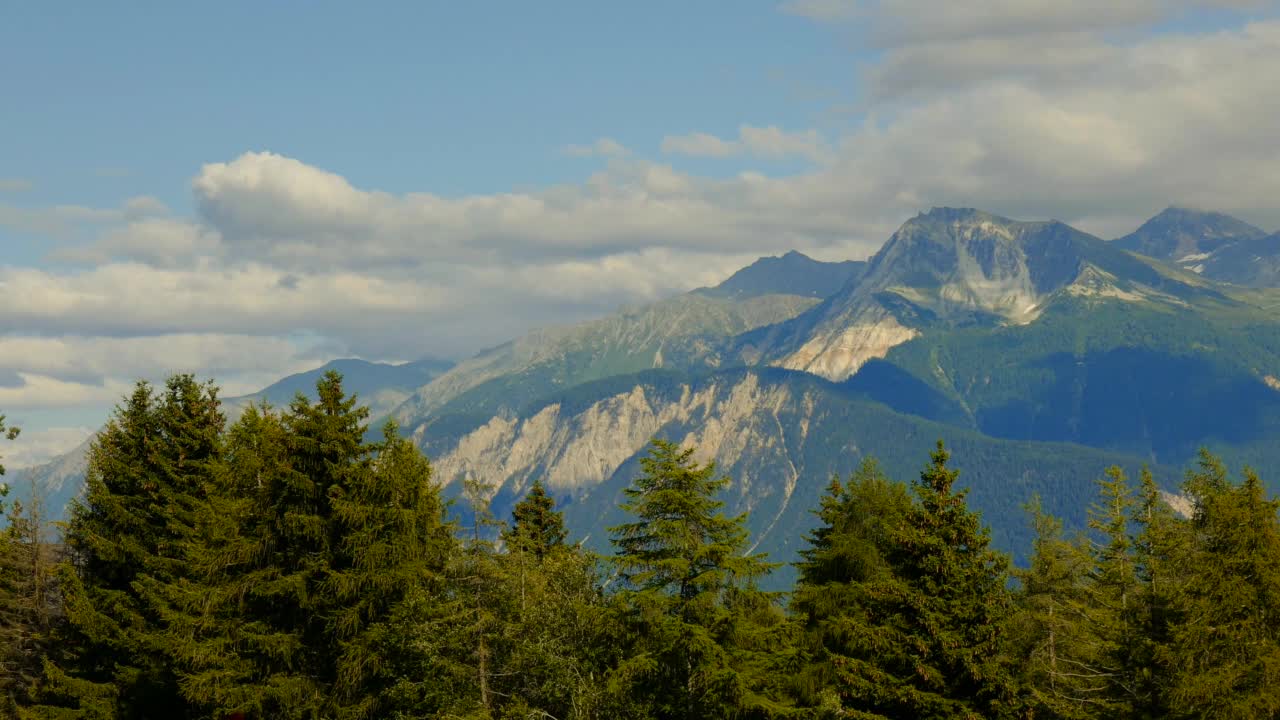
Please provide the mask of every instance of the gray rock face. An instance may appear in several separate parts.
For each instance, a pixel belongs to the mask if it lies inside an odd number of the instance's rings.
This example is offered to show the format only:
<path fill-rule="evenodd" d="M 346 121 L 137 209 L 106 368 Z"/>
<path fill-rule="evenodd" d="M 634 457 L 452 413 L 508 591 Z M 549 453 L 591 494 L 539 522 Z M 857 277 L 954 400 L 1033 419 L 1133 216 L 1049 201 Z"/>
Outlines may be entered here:
<path fill-rule="evenodd" d="M 973 209 L 936 208 L 907 221 L 871 260 L 861 278 L 809 311 L 763 335 L 745 338 L 767 364 L 809 372 L 835 381 L 848 378 L 870 359 L 884 357 L 891 348 L 916 338 L 927 328 L 939 324 L 1026 324 L 1040 316 L 1049 297 L 1076 282 L 1088 266 L 1112 266 L 1115 254 L 1100 240 L 1058 222 L 1018 222 Z"/>

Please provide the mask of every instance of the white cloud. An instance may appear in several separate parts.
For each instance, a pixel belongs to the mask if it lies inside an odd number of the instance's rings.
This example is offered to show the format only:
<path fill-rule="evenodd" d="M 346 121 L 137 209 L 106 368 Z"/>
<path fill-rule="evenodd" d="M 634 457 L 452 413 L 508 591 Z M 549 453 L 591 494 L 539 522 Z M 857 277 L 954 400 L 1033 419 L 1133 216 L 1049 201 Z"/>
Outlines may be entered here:
<path fill-rule="evenodd" d="M 668 136 L 663 139 L 661 146 L 662 152 L 700 157 L 728 157 L 741 153 L 742 149 L 736 142 L 723 140 L 711 134 L 698 132 L 686 135 L 674 136 Z"/>
<path fill-rule="evenodd" d="M 601 138 L 591 145 L 570 145 L 563 149 L 566 154 L 573 157 L 624 157 L 631 154 L 629 150 L 616 141 L 610 138 Z"/>
<path fill-rule="evenodd" d="M 602 159 L 600 169 L 582 182 L 517 192 L 449 198 L 427 192 L 396 194 L 356 186 L 336 171 L 268 152 L 249 153 L 202 167 L 192 183 L 199 216 L 179 219 L 154 198 L 135 198 L 119 208 L 0 208 L 0 222 L 60 237 L 94 229 L 92 244 L 62 245 L 55 258 L 95 265 L 71 269 L 0 267 L 0 305 L 6 311 L 0 337 L 0 408 L 116 400 L 133 379 L 184 369 L 216 373 L 239 392 L 337 355 L 362 355 L 373 359 L 462 354 L 546 324 L 572 321 L 717 281 L 757 256 L 796 248 L 829 260 L 866 257 L 905 218 L 932 205 L 976 206 L 1019 218 L 1052 217 L 1116 235 L 1173 201 L 1235 212 L 1269 229 L 1280 225 L 1280 135 L 1280 100 L 1270 87 L 1280 74 L 1280 22 L 1260 21 L 1231 31 L 1112 40 L 1101 27 L 1131 27 L 1171 11 L 1159 2 L 1107 10 L 1090 1 L 1035 16 L 1007 2 L 991 0 L 964 12 L 923 2 L 878 2 L 869 24 L 888 38 L 876 63 L 863 69 L 865 121 L 842 132 L 741 125 L 733 138 L 696 133 L 662 140 L 668 163 L 644 159 L 606 138 L 568 152 Z M 780 178 L 752 170 L 727 178 L 698 177 L 679 167 L 683 156 L 809 160 L 808 170 Z M 808 13 L 832 17 L 863 5 L 809 2 Z M 919 27 L 896 30 L 894 23 L 928 10 Z M 301 331 L 324 349 L 304 348 L 286 337 Z"/>
<path fill-rule="evenodd" d="M 22 372 L 17 374 L 19 384 L 0 384 L 0 407 L 16 411 L 34 408 L 58 408 L 92 406 L 112 403 L 122 397 L 131 388 L 129 384 L 115 381 L 89 382 L 66 381 L 34 373 Z"/>
<path fill-rule="evenodd" d="M 55 337 L 0 335 L 0 370 L 27 372 L 60 379 L 90 379 L 111 376 L 125 379 L 162 377 L 177 372 L 196 372 L 217 374 L 262 371 L 278 372 L 295 364 L 300 351 L 297 345 L 282 337 L 211 333 L 181 333 L 167 335 L 132 337 L 112 337 L 73 335 Z"/>
<path fill-rule="evenodd" d="M 737 140 L 725 140 L 710 134 L 698 132 L 685 135 L 667 136 L 662 140 L 661 149 L 663 153 L 701 157 L 728 157 L 738 155 L 748 155 L 760 158 L 775 159 L 798 157 L 818 162 L 828 156 L 828 150 L 818 131 L 788 132 L 775 126 L 761 127 L 741 125 Z"/>
<path fill-rule="evenodd" d="M 40 465 L 81 445 L 94 431 L 90 427 L 77 426 L 73 427 L 52 427 L 35 430 L 24 430 L 16 441 L 0 444 L 0 459 L 8 471 Z"/>

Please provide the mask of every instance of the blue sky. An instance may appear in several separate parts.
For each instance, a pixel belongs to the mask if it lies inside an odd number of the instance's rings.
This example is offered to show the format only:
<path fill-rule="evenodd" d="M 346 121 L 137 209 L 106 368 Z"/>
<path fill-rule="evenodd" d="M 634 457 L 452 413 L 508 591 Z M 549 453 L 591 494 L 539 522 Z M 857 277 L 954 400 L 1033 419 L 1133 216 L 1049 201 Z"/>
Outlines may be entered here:
<path fill-rule="evenodd" d="M 564 147 L 610 137 L 639 150 L 656 151 L 663 135 L 697 130 L 725 135 L 742 123 L 802 128 L 826 123 L 832 97 L 852 91 L 855 61 L 839 38 L 803 18 L 779 13 L 772 2 L 710 3 L 656 2 L 635 4 L 474 2 L 450 3 L 308 4 L 230 2 L 199 4 L 21 4 L 11 11 L 0 33 L 0 63 L 25 72 L 6 73 L 0 90 L 16 102 L 0 145 L 6 173 L 31 180 L 35 188 L 21 202 L 115 205 L 134 195 L 153 195 L 176 209 L 191 209 L 187 182 L 202 163 L 265 149 L 339 171 L 356 185 L 396 192 L 430 189 L 444 195 L 497 192 L 584 179 L 594 164 L 565 154 Z M 706 172 L 725 172 L 725 163 L 706 163 Z"/>
<path fill-rule="evenodd" d="M 216 377 L 234 394 L 341 355 L 401 361 L 427 354 L 461 357 L 537 326 L 580 320 L 717 281 L 758 256 L 798 249 L 827 260 L 866 257 L 906 218 L 933 205 L 970 205 L 1019 218 L 1058 218 L 1115 237 L 1172 202 L 1225 210 L 1273 230 L 1280 229 L 1280 101 L 1272 87 L 1280 72 L 1278 2 L 1245 0 L 979 0 L 961 5 L 924 0 L 738 2 L 373 3 L 13 3 L 0 30 L 0 299 L 9 322 L 0 326 L 0 410 L 29 430 L 9 464 L 30 464 L 83 438 L 133 380 L 185 370 Z"/>

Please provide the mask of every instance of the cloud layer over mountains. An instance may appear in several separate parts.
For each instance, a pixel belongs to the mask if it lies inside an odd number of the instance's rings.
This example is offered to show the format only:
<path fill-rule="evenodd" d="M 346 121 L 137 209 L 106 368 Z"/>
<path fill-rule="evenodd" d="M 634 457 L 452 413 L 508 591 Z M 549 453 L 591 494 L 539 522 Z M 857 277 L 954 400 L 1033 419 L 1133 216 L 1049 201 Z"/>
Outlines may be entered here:
<path fill-rule="evenodd" d="M 340 354 L 392 360 L 468 353 L 541 324 L 568 322 L 720 280 L 757 256 L 796 248 L 825 259 L 865 258 L 906 217 L 934 205 L 973 206 L 1023 218 L 1055 217 L 1108 237 L 1124 233 L 1165 205 L 1176 203 L 1230 211 L 1271 231 L 1280 225 L 1280 97 L 1272 87 L 1280 72 L 1280 26 L 1269 3 L 1176 1 L 1037 3 L 990 0 L 953 9 L 921 0 L 793 0 L 780 9 L 823 23 L 855 47 L 874 49 L 874 62 L 849 65 L 849 93 L 832 104 L 842 127 L 788 128 L 742 124 L 736 137 L 718 137 L 700 128 L 656 128 L 652 156 L 602 137 L 567 151 L 598 157 L 599 169 L 580 183 L 485 195 L 446 198 L 429 191 L 396 195 L 356 185 L 335 169 L 261 150 L 192 168 L 196 215 L 185 217 L 144 196 L 117 208 L 0 206 L 0 224 L 49 237 L 49 262 L 36 266 L 0 266 L 0 299 L 7 323 L 0 333 L 0 409 L 12 416 L 52 407 L 110 403 L 134 377 L 157 377 L 180 368 L 219 376 L 234 393 Z M 794 172 L 704 175 L 686 168 L 728 158 L 800 163 Z"/>

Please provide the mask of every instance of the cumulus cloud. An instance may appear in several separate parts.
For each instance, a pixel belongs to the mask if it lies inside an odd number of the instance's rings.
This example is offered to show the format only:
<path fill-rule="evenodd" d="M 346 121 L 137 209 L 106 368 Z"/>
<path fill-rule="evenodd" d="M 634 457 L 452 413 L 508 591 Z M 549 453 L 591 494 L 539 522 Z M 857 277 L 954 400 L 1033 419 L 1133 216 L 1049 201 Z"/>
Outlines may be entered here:
<path fill-rule="evenodd" d="M 84 426 L 54 427 L 32 430 L 24 430 L 16 441 L 0 444 L 0 458 L 8 471 L 42 464 L 79 446 L 92 435 L 94 429 Z"/>
<path fill-rule="evenodd" d="M 718 281 L 757 256 L 795 248 L 829 260 L 867 257 L 906 217 L 934 205 L 976 206 L 1016 217 L 1061 219 L 1105 235 L 1119 235 L 1171 202 L 1226 210 L 1268 228 L 1280 227 L 1280 144 L 1274 120 L 1280 110 L 1272 79 L 1280 76 L 1280 22 L 1265 20 L 1211 33 L 1110 37 L 1108 29 L 1139 27 L 1176 11 L 1173 4 L 1151 0 L 1117 8 L 1089 0 L 1032 13 L 1010 0 L 988 0 L 959 10 L 920 0 L 885 0 L 871 4 L 808 0 L 789 9 L 825 19 L 858 15 L 882 38 L 878 58 L 860 71 L 864 117 L 842 132 L 744 125 L 730 138 L 696 132 L 662 139 L 663 162 L 641 156 L 606 138 L 565 152 L 599 159 L 600 167 L 583 181 L 518 192 L 451 197 L 426 192 L 390 193 L 352 183 L 338 171 L 270 152 L 250 152 L 192 169 L 196 217 L 179 217 L 154 198 L 136 198 L 117 208 L 0 208 L 0 223 L 63 237 L 75 228 L 95 228 L 94 242 L 64 243 L 54 256 L 73 268 L 0 267 L 0 305 L 6 312 L 0 336 L 0 408 L 114 401 L 133 379 L 177 370 L 212 371 L 239 391 L 338 355 L 409 359 L 427 354 L 462 355 L 550 323 L 569 322 Z M 685 156 L 739 158 L 742 163 L 790 158 L 809 161 L 805 170 L 775 177 L 757 168 L 729 177 L 699 177 L 680 166 Z M 298 332 L 315 341 L 309 347 L 290 338 Z"/>

